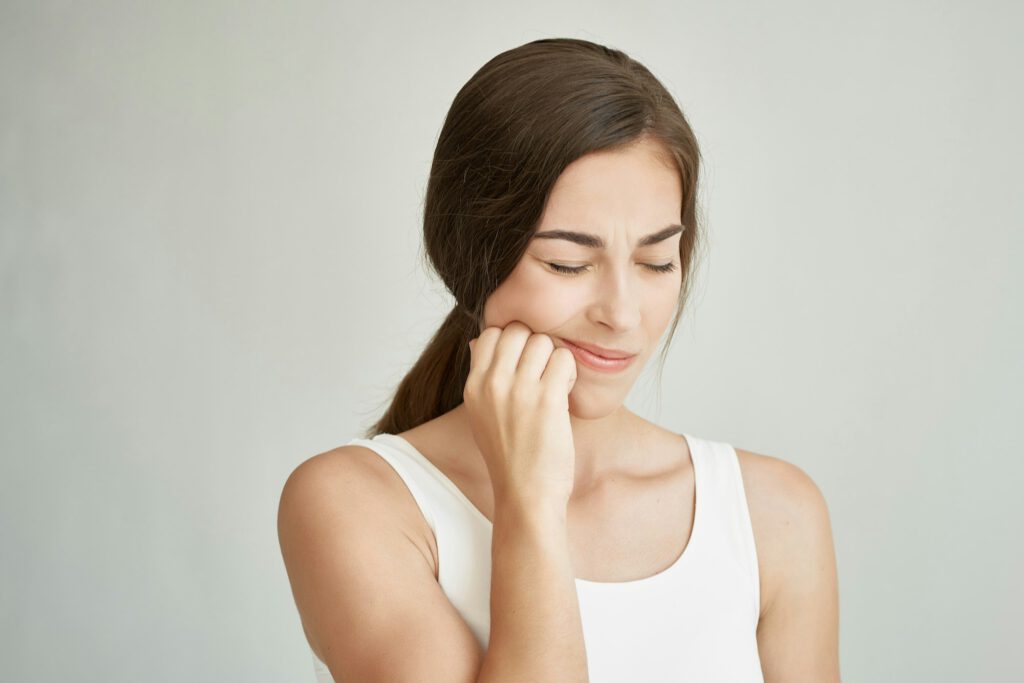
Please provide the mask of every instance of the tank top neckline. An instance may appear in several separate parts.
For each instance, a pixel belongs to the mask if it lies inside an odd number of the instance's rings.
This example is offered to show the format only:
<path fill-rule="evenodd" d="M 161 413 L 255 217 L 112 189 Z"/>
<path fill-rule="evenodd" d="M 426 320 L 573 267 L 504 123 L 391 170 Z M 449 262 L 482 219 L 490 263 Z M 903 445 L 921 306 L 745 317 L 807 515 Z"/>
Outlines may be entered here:
<path fill-rule="evenodd" d="M 683 566 L 689 563 L 694 552 L 694 543 L 700 539 L 705 521 L 704 508 L 704 465 L 700 461 L 703 454 L 698 455 L 698 448 L 702 447 L 698 439 L 688 434 L 678 432 L 686 440 L 694 474 L 694 511 L 689 538 L 681 552 L 669 566 L 649 576 L 625 581 L 595 581 L 574 577 L 577 586 L 592 587 L 599 590 L 646 586 L 659 583 L 681 570 Z M 442 484 L 474 514 L 489 530 L 493 530 L 493 524 L 451 479 L 432 462 L 403 437 L 396 434 L 382 433 L 373 437 L 370 441 L 382 440 L 417 460 L 431 471 Z"/>

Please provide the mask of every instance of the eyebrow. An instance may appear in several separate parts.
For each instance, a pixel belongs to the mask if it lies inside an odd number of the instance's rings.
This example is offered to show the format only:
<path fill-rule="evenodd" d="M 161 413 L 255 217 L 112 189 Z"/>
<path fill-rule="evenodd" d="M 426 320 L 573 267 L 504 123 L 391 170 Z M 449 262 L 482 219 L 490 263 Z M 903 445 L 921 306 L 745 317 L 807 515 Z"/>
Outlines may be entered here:
<path fill-rule="evenodd" d="M 533 234 L 531 238 L 552 239 L 566 240 L 588 248 L 603 249 L 607 246 L 601 237 L 592 234 L 563 230 L 551 230 Z M 637 248 L 649 246 L 660 242 L 684 231 L 684 226 L 677 224 L 672 224 L 663 229 L 640 238 L 637 244 Z"/>

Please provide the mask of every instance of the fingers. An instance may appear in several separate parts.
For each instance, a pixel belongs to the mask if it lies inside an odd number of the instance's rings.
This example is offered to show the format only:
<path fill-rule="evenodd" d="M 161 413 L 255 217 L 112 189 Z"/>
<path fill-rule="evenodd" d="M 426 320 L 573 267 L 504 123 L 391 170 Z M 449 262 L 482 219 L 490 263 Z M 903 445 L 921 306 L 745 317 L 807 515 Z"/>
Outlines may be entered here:
<path fill-rule="evenodd" d="M 554 349 L 548 361 L 547 366 L 541 378 L 542 383 L 546 384 L 551 390 L 561 396 L 567 394 L 573 387 L 577 377 L 576 359 L 571 350 L 563 347 Z"/>
<path fill-rule="evenodd" d="M 513 321 L 503 328 L 493 326 L 485 328 L 478 337 L 470 342 L 471 355 L 470 374 L 474 379 L 485 375 L 507 379 L 509 384 L 516 378 L 537 380 L 550 385 L 556 393 L 570 391 L 576 380 L 576 361 L 571 351 L 564 348 L 556 348 L 550 336 L 542 333 L 535 333 L 521 321 Z"/>
<path fill-rule="evenodd" d="M 490 366 L 491 361 L 494 351 L 494 347 L 501 332 L 501 329 L 496 327 L 488 327 L 483 330 L 470 347 L 471 351 L 470 374 L 473 375 L 479 374 Z"/>
<path fill-rule="evenodd" d="M 532 333 L 526 342 L 515 373 L 517 378 L 539 382 L 546 367 L 555 345 L 548 335 L 541 333 Z"/>
<path fill-rule="evenodd" d="M 518 321 L 513 321 L 502 330 L 496 342 L 490 365 L 489 373 L 495 377 L 512 378 L 515 374 L 521 356 L 527 341 L 533 332 L 529 327 Z"/>
<path fill-rule="evenodd" d="M 495 326 L 491 326 L 484 329 L 471 347 L 471 356 L 470 373 L 484 374 L 496 371 L 511 375 L 517 365 L 519 356 L 527 339 L 532 332 L 524 323 L 514 321 L 503 328 Z M 508 358 L 510 351 L 512 357 Z"/>

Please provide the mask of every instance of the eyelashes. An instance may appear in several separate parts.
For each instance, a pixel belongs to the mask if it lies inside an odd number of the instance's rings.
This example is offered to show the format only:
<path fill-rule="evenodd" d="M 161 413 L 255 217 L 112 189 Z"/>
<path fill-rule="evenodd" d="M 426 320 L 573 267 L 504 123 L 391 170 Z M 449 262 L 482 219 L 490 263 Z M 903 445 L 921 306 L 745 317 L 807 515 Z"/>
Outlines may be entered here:
<path fill-rule="evenodd" d="M 571 275 L 578 275 L 584 273 L 589 266 L 582 266 L 574 267 L 566 266 L 554 263 L 546 263 L 549 267 L 556 272 Z M 670 262 L 666 264 L 642 264 L 644 267 L 653 272 L 660 273 L 671 273 L 677 268 L 674 262 Z"/>

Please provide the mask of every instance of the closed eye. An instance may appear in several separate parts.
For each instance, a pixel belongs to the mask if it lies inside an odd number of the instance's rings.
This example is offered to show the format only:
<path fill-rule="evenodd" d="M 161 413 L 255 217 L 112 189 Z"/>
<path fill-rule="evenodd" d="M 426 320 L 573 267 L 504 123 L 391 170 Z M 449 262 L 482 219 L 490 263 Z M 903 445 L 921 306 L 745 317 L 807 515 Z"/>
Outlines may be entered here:
<path fill-rule="evenodd" d="M 572 275 L 579 275 L 586 271 L 589 266 L 584 266 L 572 267 L 554 263 L 547 262 L 545 263 L 556 272 Z M 646 268 L 653 272 L 662 273 L 669 273 L 675 270 L 676 266 L 674 262 L 670 262 L 665 264 L 641 264 Z"/>

